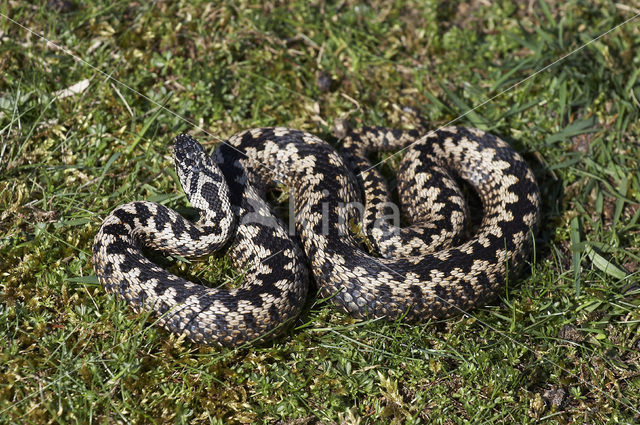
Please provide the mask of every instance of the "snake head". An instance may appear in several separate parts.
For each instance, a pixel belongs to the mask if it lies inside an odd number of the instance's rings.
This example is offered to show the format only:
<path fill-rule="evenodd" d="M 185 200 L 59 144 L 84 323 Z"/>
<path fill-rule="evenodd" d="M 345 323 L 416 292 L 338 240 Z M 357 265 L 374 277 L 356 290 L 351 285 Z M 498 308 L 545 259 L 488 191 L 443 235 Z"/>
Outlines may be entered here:
<path fill-rule="evenodd" d="M 184 133 L 177 136 L 174 140 L 174 159 L 176 170 L 182 183 L 188 181 L 195 175 L 209 174 L 214 170 L 218 170 L 212 159 L 197 140 L 188 134 Z"/>
<path fill-rule="evenodd" d="M 190 135 L 184 133 L 177 136 L 174 140 L 174 160 L 177 168 L 189 169 L 190 168 L 198 168 L 202 166 L 198 164 L 207 164 L 208 156 L 198 141 Z"/>
<path fill-rule="evenodd" d="M 222 193 L 226 193 L 226 184 L 221 171 L 214 161 L 195 138 L 187 134 L 179 134 L 174 141 L 174 157 L 175 167 L 182 187 L 185 193 L 192 204 L 199 208 L 206 208 L 212 201 L 215 205 L 215 200 Z"/>

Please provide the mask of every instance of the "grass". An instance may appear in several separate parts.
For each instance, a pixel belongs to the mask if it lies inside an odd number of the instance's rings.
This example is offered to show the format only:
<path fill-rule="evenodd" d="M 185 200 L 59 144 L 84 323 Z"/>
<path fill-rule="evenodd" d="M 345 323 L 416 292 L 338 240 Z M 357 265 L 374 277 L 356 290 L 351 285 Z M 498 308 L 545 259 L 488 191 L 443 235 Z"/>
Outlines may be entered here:
<path fill-rule="evenodd" d="M 176 2 L 90 1 L 55 10 L 47 0 L 36 4 L 3 0 L 0 4 L 0 188 L 0 423 L 276 423 L 285 424 L 346 423 L 640 423 L 640 222 L 640 55 L 640 18 L 631 21 L 516 86 L 512 86 L 638 13 L 639 2 L 580 1 L 496 2 L 379 1 L 367 2 Z M 105 293 L 92 272 L 91 242 L 103 218 L 118 204 L 146 198 L 178 209 L 187 203 L 171 170 L 170 141 L 178 132 L 189 131 L 212 147 L 217 141 L 248 127 L 283 125 L 309 130 L 334 142 L 340 124 L 415 127 L 415 111 L 434 129 L 493 97 L 491 101 L 465 115 L 458 123 L 483 128 L 508 139 L 534 167 L 544 197 L 543 218 L 535 255 L 524 276 L 511 280 L 503 297 L 462 317 L 416 325 L 356 321 L 315 299 L 290 333 L 267 346 L 228 350 L 192 345 L 153 326 L 154 317 L 132 313 L 126 304 Z M 212 259 L 204 276 L 215 281 L 230 273 L 227 260 Z M 87 61 L 82 63 L 10 21 L 7 16 Z M 78 83 L 87 89 L 64 92 Z"/>

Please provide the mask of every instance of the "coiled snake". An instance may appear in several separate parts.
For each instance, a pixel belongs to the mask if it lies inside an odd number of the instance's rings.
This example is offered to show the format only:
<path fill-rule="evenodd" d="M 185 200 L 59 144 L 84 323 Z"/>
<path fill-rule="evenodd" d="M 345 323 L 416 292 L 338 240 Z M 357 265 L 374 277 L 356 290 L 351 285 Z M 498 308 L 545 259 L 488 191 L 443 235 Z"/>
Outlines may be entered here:
<path fill-rule="evenodd" d="M 522 158 L 501 139 L 473 128 L 447 127 L 420 138 L 417 132 L 366 128 L 345 139 L 343 157 L 327 143 L 310 133 L 284 128 L 263 128 L 248 130 L 232 136 L 210 156 L 190 135 L 180 135 L 175 139 L 174 156 L 179 179 L 191 204 L 200 211 L 199 221 L 192 223 L 165 206 L 147 202 L 133 202 L 118 207 L 106 218 L 96 236 L 93 248 L 95 272 L 103 286 L 127 300 L 137 310 L 154 310 L 162 327 L 198 342 L 233 346 L 275 334 L 300 313 L 312 275 L 321 294 L 342 310 L 358 318 L 400 319 L 413 322 L 447 317 L 485 303 L 499 292 L 507 275 L 523 263 L 528 254 L 539 215 L 540 196 L 533 174 Z M 238 288 L 207 288 L 171 274 L 143 256 L 142 246 L 189 258 L 202 256 L 226 246 L 237 268 L 245 270 L 243 284 Z M 398 170 L 398 193 L 413 224 L 400 229 L 392 218 L 397 215 L 382 178 L 366 157 L 371 151 L 397 149 L 416 139 L 406 150 Z M 484 214 L 480 226 L 469 240 L 462 241 L 466 227 L 466 203 L 449 170 L 469 183 L 478 192 Z M 294 202 L 295 239 L 265 200 L 265 193 L 277 183 L 285 183 Z M 368 236 L 377 254 L 363 250 L 353 232 L 353 221 L 361 218 L 362 229 Z"/>

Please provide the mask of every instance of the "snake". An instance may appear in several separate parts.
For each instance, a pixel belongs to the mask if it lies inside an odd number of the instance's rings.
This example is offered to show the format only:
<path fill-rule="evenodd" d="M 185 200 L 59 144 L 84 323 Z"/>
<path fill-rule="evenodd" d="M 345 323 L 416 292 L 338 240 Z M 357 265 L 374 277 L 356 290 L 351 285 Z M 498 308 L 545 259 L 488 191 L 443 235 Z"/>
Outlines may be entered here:
<path fill-rule="evenodd" d="M 310 286 L 315 285 L 318 296 L 355 318 L 418 323 L 455 316 L 492 301 L 503 290 L 511 275 L 521 270 L 531 252 L 540 216 L 541 195 L 533 173 L 522 156 L 501 138 L 478 129 L 448 126 L 422 135 L 419 131 L 369 127 L 354 131 L 343 140 L 340 152 L 321 138 L 305 131 L 281 127 L 247 129 L 218 144 L 210 156 L 193 136 L 184 133 L 174 138 L 173 153 L 176 171 L 189 203 L 197 212 L 197 219 L 189 220 L 166 206 L 146 201 L 133 201 L 117 207 L 105 218 L 93 242 L 93 262 L 97 277 L 107 290 L 121 297 L 136 311 L 152 311 L 157 324 L 196 343 L 232 347 L 281 336 L 302 313 Z M 171 273 L 148 258 L 149 249 L 170 256 L 194 260 L 221 250 L 227 254 L 242 277 L 241 285 L 206 286 Z M 381 151 L 402 153 L 397 170 L 397 197 L 402 207 L 400 214 L 385 178 L 369 158 Z M 282 220 L 269 202 L 269 192 L 286 187 L 292 209 L 288 224 Z M 474 228 L 470 225 L 464 183 L 474 191 L 481 202 L 482 216 Z"/>

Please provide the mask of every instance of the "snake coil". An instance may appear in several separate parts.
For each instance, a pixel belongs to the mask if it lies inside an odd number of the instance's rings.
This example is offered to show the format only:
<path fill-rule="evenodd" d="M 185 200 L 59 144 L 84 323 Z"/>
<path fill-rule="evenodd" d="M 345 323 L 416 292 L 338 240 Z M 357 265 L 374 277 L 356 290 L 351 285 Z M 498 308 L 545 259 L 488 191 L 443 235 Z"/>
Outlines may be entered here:
<path fill-rule="evenodd" d="M 93 246 L 95 272 L 103 286 L 127 300 L 137 310 L 154 310 L 162 327 L 197 342 L 233 346 L 275 334 L 301 312 L 312 274 L 321 296 L 329 298 L 338 308 L 358 318 L 399 319 L 414 322 L 447 317 L 485 303 L 499 292 L 508 273 L 519 267 L 527 257 L 539 216 L 540 196 L 533 174 L 522 158 L 501 139 L 473 128 L 447 127 L 420 138 L 417 132 L 368 127 L 345 138 L 342 156 L 326 142 L 306 132 L 284 128 L 258 128 L 238 133 L 219 145 L 212 157 L 188 134 L 175 138 L 174 157 L 179 180 L 191 204 L 201 212 L 199 220 L 192 223 L 167 207 L 149 202 L 132 202 L 116 208 L 103 222 Z M 207 288 L 171 274 L 143 256 L 142 246 L 193 259 L 227 246 L 236 268 L 246 270 L 241 288 Z M 398 215 L 382 177 L 366 158 L 371 151 L 406 148 L 398 172 L 398 194 L 412 225 L 400 228 L 392 218 Z M 266 192 L 280 182 L 286 184 L 294 201 L 295 239 L 266 202 Z M 451 173 L 472 185 L 482 202 L 483 218 L 474 236 L 463 241 L 468 214 L 465 200 Z M 362 250 L 350 226 L 358 218 L 377 255 Z"/>

